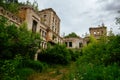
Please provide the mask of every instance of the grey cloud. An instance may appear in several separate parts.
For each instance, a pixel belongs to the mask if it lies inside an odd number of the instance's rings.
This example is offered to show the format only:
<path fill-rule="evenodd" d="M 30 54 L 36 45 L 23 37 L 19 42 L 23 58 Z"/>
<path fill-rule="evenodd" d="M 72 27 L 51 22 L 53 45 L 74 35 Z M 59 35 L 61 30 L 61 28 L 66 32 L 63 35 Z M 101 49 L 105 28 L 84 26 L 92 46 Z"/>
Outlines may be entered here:
<path fill-rule="evenodd" d="M 101 10 L 109 11 L 113 11 L 116 12 L 120 10 L 120 0 L 97 0 L 97 5 L 98 3 L 101 7 Z"/>
<path fill-rule="evenodd" d="M 106 10 L 112 11 L 116 11 L 120 10 L 120 0 L 116 0 L 112 2 L 107 4 L 106 6 Z"/>

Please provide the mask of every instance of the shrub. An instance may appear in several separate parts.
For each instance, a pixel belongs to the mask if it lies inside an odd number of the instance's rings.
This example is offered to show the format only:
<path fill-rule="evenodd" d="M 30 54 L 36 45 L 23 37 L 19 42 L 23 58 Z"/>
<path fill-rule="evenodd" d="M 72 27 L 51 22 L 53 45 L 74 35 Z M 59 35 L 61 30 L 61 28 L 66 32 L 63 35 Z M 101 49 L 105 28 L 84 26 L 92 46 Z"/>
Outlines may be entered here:
<path fill-rule="evenodd" d="M 1 62 L 0 69 L 0 80 L 19 80 L 19 75 L 17 75 L 15 74 L 16 70 L 15 72 L 16 66 L 15 61 L 13 60 L 7 60 L 3 61 L 0 61 Z"/>
<path fill-rule="evenodd" d="M 33 69 L 29 68 L 20 68 L 22 69 L 17 69 L 16 71 L 16 75 L 19 75 L 20 78 L 18 79 L 23 80 L 27 80 L 27 77 L 30 76 L 30 75 L 35 73 L 35 71 Z"/>
<path fill-rule="evenodd" d="M 107 46 L 106 45 L 109 57 L 108 58 L 104 60 L 104 63 L 107 65 L 116 63 L 120 65 L 120 35 L 115 35 L 117 36 L 110 36 L 109 39 Z"/>
<path fill-rule="evenodd" d="M 30 56 L 30 58 L 33 58 L 33 55 L 35 54 L 36 48 L 34 48 L 39 46 L 39 44 L 38 44 L 40 41 L 40 35 L 39 33 L 35 33 L 35 34 L 30 31 L 28 31 L 26 24 L 22 24 L 19 28 L 13 24 L 11 25 L 10 26 L 7 22 L 7 19 L 3 17 L 0 16 L 0 22 L 1 20 L 0 25 L 0 44 L 1 42 L 0 47 L 0 59 L 12 59 L 14 58 L 16 54 L 21 54 L 21 56 Z M 36 41 L 37 40 L 39 41 Z"/>
<path fill-rule="evenodd" d="M 30 68 L 38 72 L 42 72 L 43 68 L 43 64 L 42 63 L 38 61 L 28 60 L 23 60 L 21 64 L 19 64 L 19 68 Z"/>
<path fill-rule="evenodd" d="M 71 56 L 68 49 L 63 45 L 55 45 L 54 47 L 46 49 L 47 50 L 43 50 L 38 56 L 38 58 L 41 62 L 42 61 L 53 64 L 68 64 L 71 60 Z"/>
<path fill-rule="evenodd" d="M 120 41 L 120 37 L 118 34 L 117 36 L 103 37 L 98 41 L 96 41 L 92 38 L 89 44 L 82 49 L 82 56 L 80 56 L 80 57 L 76 64 L 76 68 L 74 72 L 73 73 L 70 73 L 70 75 L 73 74 L 71 75 L 75 78 L 72 79 L 81 80 L 119 80 L 120 78 L 120 67 L 119 69 L 120 61 L 120 55 L 119 57 L 120 49 L 120 44 L 119 46 Z"/>
<path fill-rule="evenodd" d="M 77 67 L 77 68 L 74 74 L 74 78 L 77 80 L 119 80 L 120 78 L 120 69 L 118 65 L 114 64 L 115 65 L 110 65 L 106 67 L 107 66 L 101 65 L 97 66 L 90 63 L 88 64 L 81 64 L 78 66 Z"/>
<path fill-rule="evenodd" d="M 69 49 L 69 52 L 71 56 L 71 60 L 74 61 L 75 61 L 79 58 L 80 54 L 80 51 L 75 49 Z"/>

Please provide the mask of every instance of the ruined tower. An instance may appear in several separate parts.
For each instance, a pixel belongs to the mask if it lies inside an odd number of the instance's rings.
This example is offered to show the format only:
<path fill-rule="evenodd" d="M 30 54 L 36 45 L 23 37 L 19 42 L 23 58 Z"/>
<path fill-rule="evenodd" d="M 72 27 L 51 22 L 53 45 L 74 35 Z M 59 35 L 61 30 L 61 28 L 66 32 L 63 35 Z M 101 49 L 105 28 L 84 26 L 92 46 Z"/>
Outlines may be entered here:
<path fill-rule="evenodd" d="M 102 36 L 107 36 L 107 28 L 104 24 L 103 22 L 102 25 L 97 26 L 99 27 L 90 27 L 89 29 L 90 35 L 96 37 L 94 38 L 98 39 Z"/>

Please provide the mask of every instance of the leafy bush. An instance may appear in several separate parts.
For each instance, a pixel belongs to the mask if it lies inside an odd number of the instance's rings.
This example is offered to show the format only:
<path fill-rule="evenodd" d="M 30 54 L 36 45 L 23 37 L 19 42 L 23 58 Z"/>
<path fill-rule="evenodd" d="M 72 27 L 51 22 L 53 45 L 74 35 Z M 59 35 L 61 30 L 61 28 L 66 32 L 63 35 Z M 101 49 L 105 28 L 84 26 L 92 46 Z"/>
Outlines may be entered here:
<path fill-rule="evenodd" d="M 81 58 L 81 62 L 86 62 L 90 63 L 88 62 L 95 64 L 103 64 L 107 65 L 116 63 L 119 64 L 120 64 L 120 44 L 119 46 L 120 42 L 120 35 L 116 35 L 116 36 L 103 37 L 98 41 L 93 41 L 93 39 L 91 43 L 90 43 L 82 49 L 83 53 L 83 56 Z"/>
<path fill-rule="evenodd" d="M 33 59 L 33 57 L 35 53 L 36 49 L 35 47 L 38 47 L 39 44 L 38 43 L 36 40 L 40 40 L 40 35 L 36 33 L 37 34 L 35 34 L 30 31 L 28 31 L 25 23 L 20 26 L 19 28 L 16 26 L 14 24 L 10 25 L 7 23 L 7 19 L 1 16 L 0 17 L 0 44 L 1 42 L 0 47 L 0 61 L 1 59 L 0 64 L 1 62 L 0 67 L 0 80 L 19 80 L 19 79 L 23 80 L 19 74 L 19 73 L 21 74 L 22 72 L 19 72 L 18 69 L 20 69 L 26 72 L 25 75 L 23 74 L 26 78 L 27 73 L 32 72 L 34 71 L 32 70 L 40 71 L 40 72 L 42 71 L 43 67 L 42 63 L 35 61 L 34 61 L 28 59 Z M 26 68 L 28 69 L 24 69 L 24 67 Z M 18 55 L 19 53 L 20 55 L 20 56 Z M 26 59 L 26 63 L 25 61 Z M 27 64 L 24 64 L 25 63 Z"/>
<path fill-rule="evenodd" d="M 71 60 L 74 61 L 75 61 L 79 58 L 80 54 L 80 50 L 73 49 L 69 49 L 69 52 L 71 56 Z"/>
<path fill-rule="evenodd" d="M 30 56 L 30 58 L 33 58 L 33 55 L 35 54 L 36 48 L 34 47 L 38 47 L 38 42 L 34 41 L 37 40 L 35 39 L 40 40 L 40 34 L 34 34 L 30 31 L 28 31 L 25 23 L 20 26 L 19 28 L 13 24 L 11 25 L 7 24 L 7 19 L 3 17 L 0 17 L 0 22 L 1 20 L 0 27 L 0 44 L 1 42 L 0 47 L 0 59 L 12 59 L 14 58 L 16 54 L 21 54 L 23 56 Z"/>
<path fill-rule="evenodd" d="M 96 66 L 96 65 L 90 63 L 88 64 L 83 63 L 85 64 L 79 64 L 79 67 L 78 64 L 76 70 L 74 74 L 74 79 L 79 80 L 119 80 L 120 78 L 120 69 L 118 65 L 115 65 L 117 64 L 107 66 L 107 67 L 103 65 Z"/>
<path fill-rule="evenodd" d="M 12 60 L 1 60 L 0 63 L 0 80 L 9 80 L 7 79 L 12 80 L 26 80 L 28 76 L 36 72 L 40 72 L 43 71 L 43 64 L 42 63 L 38 61 L 34 61 L 29 59 L 24 58 L 19 55 L 18 55 Z"/>
<path fill-rule="evenodd" d="M 69 34 L 64 37 L 65 38 L 79 38 L 79 36 L 75 33 L 73 32 Z"/>
<path fill-rule="evenodd" d="M 47 50 L 43 50 L 38 56 L 38 58 L 41 62 L 42 61 L 53 64 L 68 64 L 71 60 L 71 56 L 68 49 L 63 45 L 55 45 L 54 47 L 46 49 Z"/>
<path fill-rule="evenodd" d="M 30 76 L 30 75 L 35 73 L 35 71 L 33 69 L 29 68 L 20 68 L 22 69 L 17 69 L 16 71 L 16 75 L 19 75 L 20 78 L 16 80 L 27 80 L 27 77 Z"/>
<path fill-rule="evenodd" d="M 22 65 L 24 65 L 21 67 L 30 68 L 38 72 L 41 72 L 43 69 L 43 64 L 41 62 L 37 61 L 29 60 L 25 60 L 27 61 L 23 61 Z"/>
<path fill-rule="evenodd" d="M 81 80 L 119 80 L 120 78 L 120 67 L 119 69 L 120 61 L 120 44 L 119 46 L 120 42 L 120 37 L 118 34 L 117 36 L 101 37 L 102 38 L 98 41 L 97 41 L 92 37 L 90 37 L 90 43 L 82 49 L 82 54 L 83 54 L 78 60 L 76 64 L 76 68 L 74 72 L 70 73 L 70 77 L 69 77 L 70 79 L 72 75 L 72 79 Z"/>
<path fill-rule="evenodd" d="M 106 61 L 104 61 L 106 65 L 112 64 L 116 63 L 120 65 L 120 35 L 115 35 L 117 36 L 111 36 L 110 35 L 109 40 L 106 47 L 107 47 L 107 49 L 109 57 L 106 59 L 104 60 Z"/>
<path fill-rule="evenodd" d="M 0 80 L 9 80 L 7 79 L 12 80 L 18 80 L 19 79 L 19 75 L 17 75 L 15 74 L 16 70 L 15 72 L 16 66 L 16 65 L 15 61 L 11 60 L 6 60 L 4 61 L 0 61 L 1 65 L 0 66 Z"/>
<path fill-rule="evenodd" d="M 92 36 L 90 39 L 90 42 L 87 46 L 83 47 L 82 52 L 83 55 L 80 57 L 81 61 L 81 63 L 83 62 L 87 62 L 90 63 L 88 62 L 98 65 L 99 64 L 103 64 L 103 61 L 110 55 L 107 54 L 106 45 L 107 45 L 106 42 L 102 41 L 96 41 Z"/>

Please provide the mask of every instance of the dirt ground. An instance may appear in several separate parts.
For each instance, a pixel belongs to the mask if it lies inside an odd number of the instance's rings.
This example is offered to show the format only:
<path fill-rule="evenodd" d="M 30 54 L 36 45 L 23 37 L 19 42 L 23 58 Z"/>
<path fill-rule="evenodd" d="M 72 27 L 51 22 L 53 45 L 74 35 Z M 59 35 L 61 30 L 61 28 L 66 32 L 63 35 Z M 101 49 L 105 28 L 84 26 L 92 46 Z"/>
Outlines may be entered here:
<path fill-rule="evenodd" d="M 68 75 L 72 68 L 73 70 L 74 68 L 75 63 L 72 62 L 70 65 L 64 66 L 58 66 L 54 68 L 50 68 L 47 70 L 41 73 L 37 73 L 32 75 L 27 79 L 29 80 L 64 80 L 63 77 L 66 77 Z M 68 78 L 66 78 L 66 79 L 67 79 Z"/>

